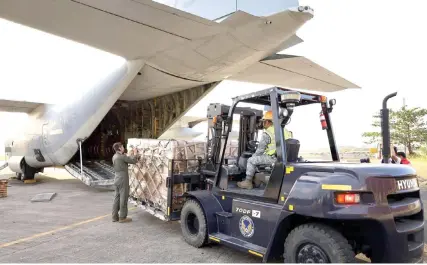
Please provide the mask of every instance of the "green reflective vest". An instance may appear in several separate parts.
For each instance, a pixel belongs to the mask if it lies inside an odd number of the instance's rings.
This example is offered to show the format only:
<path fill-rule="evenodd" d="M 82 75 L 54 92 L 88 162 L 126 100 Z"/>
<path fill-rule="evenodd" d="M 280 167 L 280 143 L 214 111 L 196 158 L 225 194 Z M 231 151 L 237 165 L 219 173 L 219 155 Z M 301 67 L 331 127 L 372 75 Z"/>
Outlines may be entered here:
<path fill-rule="evenodd" d="M 270 126 L 270 127 L 265 130 L 264 130 L 270 137 L 270 142 L 267 146 L 266 150 L 265 150 L 264 154 L 270 155 L 270 156 L 275 154 L 276 152 L 276 143 L 275 139 L 274 126 Z M 285 127 L 284 129 L 284 136 L 285 140 L 291 138 L 291 134 Z"/>

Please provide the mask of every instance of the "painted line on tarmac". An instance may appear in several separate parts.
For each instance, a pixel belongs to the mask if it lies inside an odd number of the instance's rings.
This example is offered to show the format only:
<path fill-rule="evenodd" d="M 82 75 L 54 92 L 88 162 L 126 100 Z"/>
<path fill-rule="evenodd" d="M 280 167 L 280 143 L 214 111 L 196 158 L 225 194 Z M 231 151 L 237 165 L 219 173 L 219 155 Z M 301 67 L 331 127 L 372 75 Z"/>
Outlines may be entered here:
<path fill-rule="evenodd" d="M 69 225 L 45 232 L 37 234 L 24 238 L 19 239 L 8 243 L 2 244 L 1 243 L 0 248 L 3 248 L 18 244 L 24 242 L 33 240 L 33 239 L 53 234 L 54 233 L 65 230 L 77 227 L 78 226 L 100 220 L 106 217 L 111 216 L 111 214 L 107 214 L 83 221 Z M 130 208 L 129 211 L 136 209 L 136 207 L 134 208 Z"/>

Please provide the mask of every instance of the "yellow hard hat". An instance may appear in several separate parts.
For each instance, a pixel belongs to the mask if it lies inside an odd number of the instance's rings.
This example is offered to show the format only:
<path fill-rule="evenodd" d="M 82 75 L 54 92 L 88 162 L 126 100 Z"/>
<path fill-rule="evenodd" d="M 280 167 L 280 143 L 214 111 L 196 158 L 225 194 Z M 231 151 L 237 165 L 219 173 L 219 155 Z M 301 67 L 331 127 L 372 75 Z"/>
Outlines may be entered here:
<path fill-rule="evenodd" d="M 273 117 L 271 109 L 270 111 L 267 111 L 264 115 L 262 119 L 265 120 L 273 120 Z"/>

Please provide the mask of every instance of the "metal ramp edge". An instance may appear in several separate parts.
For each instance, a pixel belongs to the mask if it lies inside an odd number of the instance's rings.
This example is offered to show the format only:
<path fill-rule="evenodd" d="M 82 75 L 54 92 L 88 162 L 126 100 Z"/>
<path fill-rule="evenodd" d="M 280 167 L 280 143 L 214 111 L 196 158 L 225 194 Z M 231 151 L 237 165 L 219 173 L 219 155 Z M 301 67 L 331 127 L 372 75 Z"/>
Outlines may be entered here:
<path fill-rule="evenodd" d="M 114 190 L 114 178 L 105 178 L 101 175 L 94 172 L 88 168 L 84 166 L 83 167 L 83 174 L 81 174 L 81 169 L 74 164 L 70 163 L 66 165 L 65 164 L 65 168 L 69 174 L 70 174 L 74 177 L 82 182 L 86 185 L 91 187 L 98 188 L 106 189 L 110 190 Z"/>
<path fill-rule="evenodd" d="M 135 207 L 139 208 L 149 213 L 155 217 L 163 221 L 169 221 L 169 219 L 166 213 L 155 207 L 150 206 L 134 199 L 135 198 L 129 198 L 128 201 L 131 204 Z"/>
<path fill-rule="evenodd" d="M 6 168 L 7 166 L 8 168 L 8 164 L 6 161 L 6 163 L 0 166 L 0 171 Z"/>

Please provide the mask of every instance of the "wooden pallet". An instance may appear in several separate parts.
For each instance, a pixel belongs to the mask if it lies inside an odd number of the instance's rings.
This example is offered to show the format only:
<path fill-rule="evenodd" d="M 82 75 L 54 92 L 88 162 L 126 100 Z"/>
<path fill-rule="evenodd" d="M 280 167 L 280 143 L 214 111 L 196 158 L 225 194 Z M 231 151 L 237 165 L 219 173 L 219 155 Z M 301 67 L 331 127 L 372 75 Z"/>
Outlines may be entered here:
<path fill-rule="evenodd" d="M 136 147 L 140 156 L 138 163 L 136 165 L 132 165 L 129 169 L 130 197 L 134 200 L 143 202 L 165 213 L 167 212 L 167 207 L 168 189 L 166 185 L 166 179 L 170 176 L 169 168 L 174 160 L 173 169 L 173 174 L 197 172 L 200 161 L 205 162 L 207 152 L 206 142 L 198 141 L 170 140 L 142 139 L 128 139 L 127 150 L 131 150 L 133 146 Z M 179 207 L 182 203 L 180 198 L 186 191 L 186 184 L 175 184 L 173 188 L 172 203 L 172 208 Z M 232 142 L 226 150 L 225 157 L 237 157 L 237 142 Z"/>
<path fill-rule="evenodd" d="M 147 203 L 165 212 L 167 211 L 167 195 L 168 189 L 166 186 L 166 180 L 169 175 L 169 170 L 172 160 L 176 160 L 174 164 L 173 172 L 176 174 L 186 172 L 193 172 L 197 170 L 199 164 L 198 159 L 205 159 L 206 153 L 206 143 L 202 142 L 190 142 L 179 140 L 132 139 L 129 139 L 127 149 L 130 150 L 132 146 L 136 147 L 140 156 L 138 163 L 134 166 L 131 166 L 129 171 L 130 191 L 130 197 L 137 200 Z M 178 184 L 174 186 L 174 191 L 173 198 L 182 195 L 186 190 L 184 184 Z M 179 203 L 176 199 L 174 203 Z"/>
<path fill-rule="evenodd" d="M 8 180 L 0 180 L 0 198 L 8 197 L 7 196 L 7 192 Z"/>

